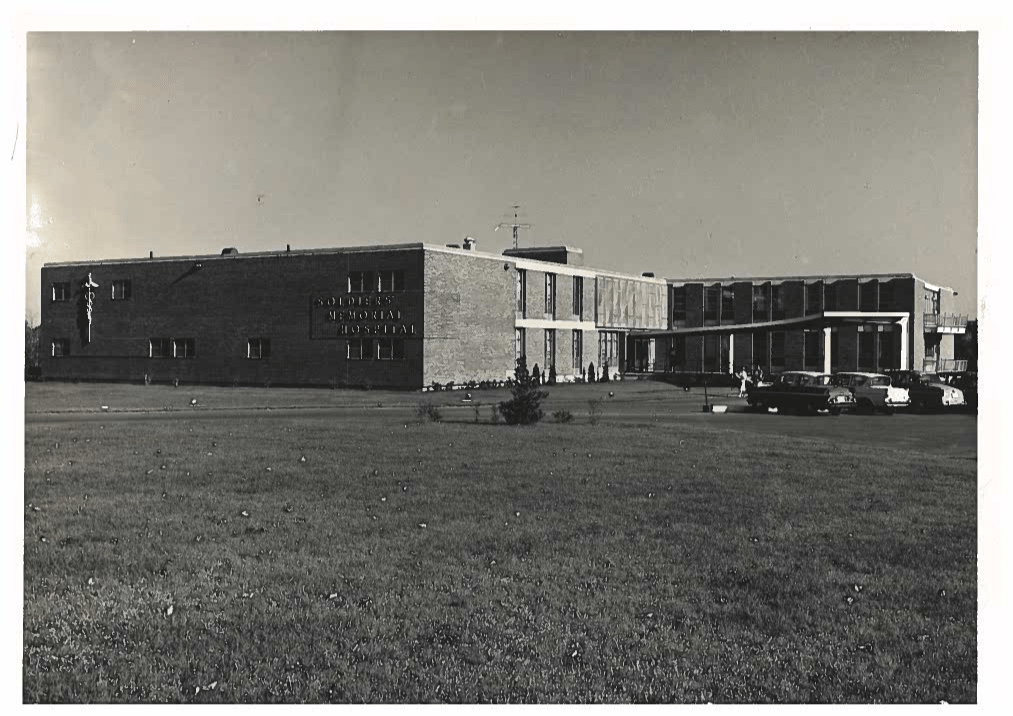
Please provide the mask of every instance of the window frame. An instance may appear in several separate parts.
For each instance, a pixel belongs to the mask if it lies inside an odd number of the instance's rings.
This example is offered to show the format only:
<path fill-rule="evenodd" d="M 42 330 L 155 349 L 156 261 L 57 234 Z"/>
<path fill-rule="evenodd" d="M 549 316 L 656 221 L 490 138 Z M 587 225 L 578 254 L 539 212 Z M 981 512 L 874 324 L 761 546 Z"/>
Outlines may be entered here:
<path fill-rule="evenodd" d="M 554 319 L 556 315 L 556 274 L 547 272 L 545 275 L 545 315 Z"/>
<path fill-rule="evenodd" d="M 186 337 L 182 338 L 172 338 L 173 358 L 180 359 L 192 359 L 196 357 L 196 342 L 194 338 Z"/>
<path fill-rule="evenodd" d="M 377 290 L 376 277 L 373 271 L 360 271 L 349 271 L 347 277 L 348 293 L 370 293 Z"/>
<path fill-rule="evenodd" d="M 684 284 L 680 286 L 672 286 L 670 296 L 672 307 L 671 321 L 675 322 L 682 322 L 686 321 L 687 313 L 687 288 Z"/>
<path fill-rule="evenodd" d="M 404 282 L 404 270 L 386 269 L 377 271 L 377 291 L 380 293 L 399 293 L 405 291 Z M 385 288 L 383 280 L 389 276 L 390 281 L 389 288 Z"/>
<path fill-rule="evenodd" d="M 112 301 L 126 301 L 132 299 L 132 283 L 130 279 L 116 279 L 111 282 L 111 291 L 110 295 Z M 120 291 L 120 295 L 117 295 L 117 291 L 118 287 Z"/>
<path fill-rule="evenodd" d="M 575 373 L 583 372 L 583 331 L 579 329 L 574 329 L 571 331 L 572 347 L 572 366 Z"/>
<path fill-rule="evenodd" d="M 165 337 L 149 337 L 149 358 L 158 359 L 165 359 L 173 357 L 173 343 L 171 338 Z M 159 347 L 156 355 L 156 345 Z"/>
<path fill-rule="evenodd" d="M 55 338 L 51 340 L 51 351 L 50 356 L 51 358 L 60 359 L 65 358 L 70 356 L 70 340 L 65 338 Z M 59 346 L 59 351 L 57 351 L 57 346 Z"/>
<path fill-rule="evenodd" d="M 727 321 L 734 322 L 735 317 L 734 312 L 734 286 L 728 286 L 722 285 L 720 289 L 720 321 L 724 322 Z"/>
<path fill-rule="evenodd" d="M 572 315 L 576 316 L 579 320 L 583 320 L 583 276 L 574 275 L 572 278 Z"/>
<path fill-rule="evenodd" d="M 515 311 L 522 317 L 526 317 L 527 313 L 526 308 L 527 278 L 527 270 L 523 269 L 517 269 L 517 275 L 515 283 Z"/>
<path fill-rule="evenodd" d="M 544 329 L 543 344 L 543 364 L 544 370 L 548 371 L 550 367 L 555 367 L 556 349 L 556 333 L 555 329 Z"/>
<path fill-rule="evenodd" d="M 703 298 L 703 321 L 718 321 L 720 316 L 721 300 L 721 284 L 704 285 Z"/>
<path fill-rule="evenodd" d="M 67 302 L 71 300 L 71 293 L 70 282 L 64 282 L 51 282 L 51 302 Z M 59 298 L 58 295 L 58 289 L 59 291 Z"/>
<path fill-rule="evenodd" d="M 373 355 L 376 360 L 381 361 L 400 361 L 404 360 L 404 339 L 395 337 L 381 336 L 372 341 L 376 349 Z"/>
<path fill-rule="evenodd" d="M 515 328 L 514 346 L 515 350 L 515 364 L 522 357 L 526 358 L 526 331 L 524 327 Z"/>
<path fill-rule="evenodd" d="M 371 356 L 371 342 L 370 338 L 361 336 L 354 336 L 348 338 L 346 342 L 346 360 L 355 361 L 359 361 L 370 360 Z M 353 345 L 358 345 L 358 355 L 353 355 Z"/>
<path fill-rule="evenodd" d="M 271 345 L 270 338 L 252 337 L 248 339 L 246 358 L 250 360 L 268 360 L 271 356 Z M 256 345 L 256 350 L 253 349 Z"/>

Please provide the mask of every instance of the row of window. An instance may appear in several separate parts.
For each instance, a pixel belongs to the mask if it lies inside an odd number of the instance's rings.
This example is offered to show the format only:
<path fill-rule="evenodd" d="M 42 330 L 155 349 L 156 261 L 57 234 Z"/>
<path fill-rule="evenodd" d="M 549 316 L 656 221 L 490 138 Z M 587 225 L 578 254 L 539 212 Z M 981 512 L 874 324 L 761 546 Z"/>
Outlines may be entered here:
<path fill-rule="evenodd" d="M 111 300 L 127 300 L 132 297 L 131 280 L 115 280 L 110 283 L 111 289 Z M 51 300 L 54 302 L 63 302 L 72 300 L 71 284 L 68 282 L 54 282 L 51 286 Z"/>
<path fill-rule="evenodd" d="M 544 316 L 553 318 L 557 316 L 556 307 L 557 274 L 547 273 L 544 276 Z M 519 269 L 516 274 L 515 287 L 515 310 L 522 317 L 527 317 L 527 270 Z M 583 293 L 584 285 L 582 276 L 572 276 L 572 298 L 571 315 L 577 317 L 579 321 L 584 319 L 584 310 Z"/>
<path fill-rule="evenodd" d="M 352 360 L 404 360 L 404 338 L 352 338 L 347 341 L 347 359 Z M 149 358 L 194 358 L 196 354 L 195 338 L 149 338 Z M 271 354 L 271 343 L 269 338 L 249 338 L 247 345 L 247 358 L 254 360 L 268 359 Z M 55 358 L 70 356 L 70 340 L 63 337 L 51 341 L 51 355 Z"/>
<path fill-rule="evenodd" d="M 783 285 L 766 283 L 752 286 L 752 320 L 780 320 L 786 317 Z M 705 321 L 734 321 L 734 290 L 732 286 L 716 284 L 703 288 L 703 317 Z M 858 310 L 869 312 L 895 310 L 894 286 L 888 282 L 873 281 L 858 284 Z M 806 315 L 829 311 L 842 310 L 839 306 L 837 286 L 832 283 L 817 282 L 804 285 L 804 303 Z M 673 321 L 685 321 L 687 314 L 687 286 L 671 286 L 670 295 Z"/>
<path fill-rule="evenodd" d="M 351 360 L 379 360 L 383 361 L 404 360 L 405 354 L 405 340 L 400 338 L 379 337 L 375 338 L 350 338 L 347 343 L 346 359 Z"/>
<path fill-rule="evenodd" d="M 599 366 L 607 362 L 610 366 L 614 367 L 618 365 L 619 358 L 620 332 L 614 331 L 598 331 L 598 362 Z M 556 365 L 556 329 L 543 329 L 543 359 L 541 364 L 545 370 Z M 571 330 L 571 367 L 575 373 L 584 369 L 583 343 L 583 330 Z M 515 328 L 515 361 L 522 356 L 527 357 L 527 349 L 526 344 L 527 332 L 525 328 Z"/>

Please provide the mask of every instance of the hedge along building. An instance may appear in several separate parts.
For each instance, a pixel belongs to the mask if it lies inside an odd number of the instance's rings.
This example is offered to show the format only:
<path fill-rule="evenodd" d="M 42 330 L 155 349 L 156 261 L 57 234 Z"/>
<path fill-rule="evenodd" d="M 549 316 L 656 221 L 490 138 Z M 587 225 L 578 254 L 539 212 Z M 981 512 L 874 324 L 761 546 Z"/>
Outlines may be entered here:
<path fill-rule="evenodd" d="M 667 283 L 663 280 L 584 268 L 582 252 L 571 247 L 512 249 L 502 255 L 477 252 L 471 239 L 463 247 L 415 244 L 241 254 L 231 248 L 214 255 L 46 264 L 42 270 L 42 370 L 44 379 L 242 384 L 379 386 L 409 388 L 509 378 L 520 353 L 546 373 L 551 365 L 562 381 L 579 376 L 594 362 L 598 374 L 605 362 L 613 376 L 624 369 L 629 332 L 668 329 Z"/>
<path fill-rule="evenodd" d="M 734 372 L 744 366 L 761 366 L 764 370 L 875 371 L 912 368 L 927 371 L 965 370 L 967 362 L 954 360 L 954 336 L 966 331 L 967 317 L 951 313 L 955 290 L 926 282 L 911 273 L 890 274 L 698 279 L 669 280 L 669 329 L 638 335 L 637 341 L 662 341 L 665 371 L 700 373 Z"/>

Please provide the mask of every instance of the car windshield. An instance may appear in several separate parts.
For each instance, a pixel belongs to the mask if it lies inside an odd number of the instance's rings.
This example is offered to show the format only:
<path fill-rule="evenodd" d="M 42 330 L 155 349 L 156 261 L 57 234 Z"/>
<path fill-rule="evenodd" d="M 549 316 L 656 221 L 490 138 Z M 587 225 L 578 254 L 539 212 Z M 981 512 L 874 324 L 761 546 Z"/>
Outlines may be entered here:
<path fill-rule="evenodd" d="M 945 381 L 939 376 L 935 374 L 925 374 L 921 376 L 921 382 L 925 384 L 937 384 L 946 385 Z"/>
<path fill-rule="evenodd" d="M 890 378 L 885 376 L 878 376 L 870 379 L 870 385 L 876 387 L 890 386 Z"/>

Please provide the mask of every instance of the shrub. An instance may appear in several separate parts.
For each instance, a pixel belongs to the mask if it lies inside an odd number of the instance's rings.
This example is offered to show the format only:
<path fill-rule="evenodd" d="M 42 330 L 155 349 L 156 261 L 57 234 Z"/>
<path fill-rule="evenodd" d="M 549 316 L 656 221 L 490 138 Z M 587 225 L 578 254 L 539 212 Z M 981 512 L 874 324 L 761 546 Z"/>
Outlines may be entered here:
<path fill-rule="evenodd" d="M 434 391 L 438 391 L 442 389 L 442 384 L 436 381 L 433 381 L 430 386 L 430 390 L 436 392 Z"/>
<path fill-rule="evenodd" d="M 548 383 L 550 385 L 555 385 L 557 381 L 557 377 L 554 364 L 549 366 Z"/>
<path fill-rule="evenodd" d="M 498 424 L 500 420 L 500 414 L 498 405 L 494 404 L 490 406 L 490 420 L 492 424 Z"/>
<path fill-rule="evenodd" d="M 609 366 L 607 360 L 603 362 L 602 369 L 602 374 L 600 382 L 606 383 L 610 382 L 609 371 Z"/>
<path fill-rule="evenodd" d="M 595 364 L 592 361 L 587 368 L 587 379 L 588 383 L 594 383 L 596 380 Z"/>
<path fill-rule="evenodd" d="M 445 384 L 444 389 L 448 391 L 452 391 L 454 388 L 455 384 L 453 380 L 449 381 Z"/>
<path fill-rule="evenodd" d="M 541 377 L 539 368 L 537 362 L 533 367 L 530 374 L 530 381 L 537 385 L 541 385 Z"/>
<path fill-rule="evenodd" d="M 588 409 L 589 421 L 591 425 L 597 425 L 604 410 L 604 402 L 603 398 L 599 397 L 600 398 L 588 400 Z"/>
<path fill-rule="evenodd" d="M 425 401 L 420 401 L 417 405 L 416 413 L 420 417 L 425 418 L 432 422 L 438 422 L 442 420 L 442 414 L 439 409 L 439 408 L 434 405 L 430 399 Z"/>
<path fill-rule="evenodd" d="M 512 390 L 512 399 L 499 403 L 499 410 L 505 420 L 509 424 L 529 424 L 537 422 L 545 416 L 540 403 L 547 397 L 548 393 L 537 389 L 537 384 L 533 374 L 528 373 L 525 357 L 521 356 L 517 361 L 515 372 L 515 384 Z"/>
<path fill-rule="evenodd" d="M 552 413 L 553 419 L 558 423 L 569 423 L 573 421 L 573 416 L 571 412 L 565 409 L 561 409 Z"/>

